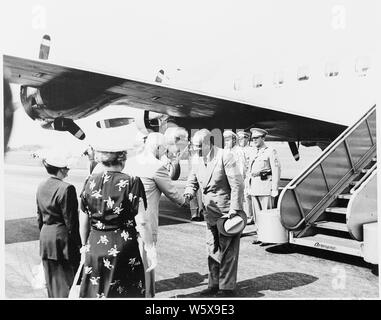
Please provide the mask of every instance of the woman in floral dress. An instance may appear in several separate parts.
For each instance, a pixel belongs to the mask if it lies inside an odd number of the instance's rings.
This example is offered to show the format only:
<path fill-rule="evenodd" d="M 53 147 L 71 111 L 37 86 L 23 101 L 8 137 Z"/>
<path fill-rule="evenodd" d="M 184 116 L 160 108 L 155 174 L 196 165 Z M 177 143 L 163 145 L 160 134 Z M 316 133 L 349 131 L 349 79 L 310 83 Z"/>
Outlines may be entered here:
<path fill-rule="evenodd" d="M 139 178 L 130 176 L 121 172 L 124 166 L 126 158 L 126 151 L 105 151 L 100 148 L 96 152 L 97 159 L 101 162 L 104 168 L 103 172 L 90 175 L 86 181 L 81 196 L 80 231 L 83 246 L 81 251 L 84 256 L 84 265 L 80 293 L 80 297 L 87 298 L 104 298 L 112 297 L 117 298 L 145 297 L 144 270 L 137 239 L 138 235 L 135 218 L 140 210 L 144 210 L 146 206 L 146 200 L 144 188 Z M 152 254 L 156 256 L 149 233 L 140 234 L 146 242 Z"/>

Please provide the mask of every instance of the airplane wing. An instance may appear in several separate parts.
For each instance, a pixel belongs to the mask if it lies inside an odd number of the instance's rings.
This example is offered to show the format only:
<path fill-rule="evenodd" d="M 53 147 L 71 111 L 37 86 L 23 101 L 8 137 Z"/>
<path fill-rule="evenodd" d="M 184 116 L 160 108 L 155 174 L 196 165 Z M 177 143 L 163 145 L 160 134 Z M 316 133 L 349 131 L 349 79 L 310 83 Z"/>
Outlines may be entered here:
<path fill-rule="evenodd" d="M 166 85 L 150 82 L 61 66 L 41 61 L 31 60 L 5 55 L 3 58 L 4 68 L 8 70 L 10 82 L 22 85 L 21 97 L 25 110 L 33 119 L 48 120 L 53 120 L 61 117 L 76 120 L 87 116 L 110 104 L 123 104 L 144 110 L 168 115 L 178 124 L 188 129 L 212 128 L 229 129 L 244 129 L 252 127 L 260 127 L 268 130 L 270 136 L 277 140 L 290 141 L 331 141 L 335 138 L 344 130 L 345 126 L 307 117 L 266 108 L 246 102 L 208 95 L 203 93 L 179 89 Z"/>

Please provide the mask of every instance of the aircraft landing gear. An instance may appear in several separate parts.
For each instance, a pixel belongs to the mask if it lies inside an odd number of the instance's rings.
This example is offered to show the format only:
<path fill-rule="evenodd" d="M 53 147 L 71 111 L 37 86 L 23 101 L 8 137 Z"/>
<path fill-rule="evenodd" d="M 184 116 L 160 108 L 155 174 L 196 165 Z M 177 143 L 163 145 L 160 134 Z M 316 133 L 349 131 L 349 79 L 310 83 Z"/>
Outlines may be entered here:
<path fill-rule="evenodd" d="M 371 266 L 371 270 L 372 274 L 377 275 L 375 276 L 379 276 L 379 265 L 377 264 L 372 264 Z"/>

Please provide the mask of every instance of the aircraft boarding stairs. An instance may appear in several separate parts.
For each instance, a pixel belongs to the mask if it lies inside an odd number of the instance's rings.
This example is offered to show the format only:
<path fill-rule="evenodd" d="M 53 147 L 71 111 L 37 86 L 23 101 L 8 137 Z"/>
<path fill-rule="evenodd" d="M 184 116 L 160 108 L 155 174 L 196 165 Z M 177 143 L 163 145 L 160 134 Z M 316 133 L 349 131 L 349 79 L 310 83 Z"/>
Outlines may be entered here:
<path fill-rule="evenodd" d="M 278 208 L 280 212 L 282 225 L 289 231 L 289 242 L 293 244 L 334 251 L 356 256 L 364 256 L 363 244 L 364 236 L 363 228 L 365 224 L 377 222 L 377 170 L 376 147 L 376 106 L 373 106 L 365 115 L 352 126 L 348 128 L 332 143 L 323 152 L 308 168 L 284 187 L 279 197 Z"/>

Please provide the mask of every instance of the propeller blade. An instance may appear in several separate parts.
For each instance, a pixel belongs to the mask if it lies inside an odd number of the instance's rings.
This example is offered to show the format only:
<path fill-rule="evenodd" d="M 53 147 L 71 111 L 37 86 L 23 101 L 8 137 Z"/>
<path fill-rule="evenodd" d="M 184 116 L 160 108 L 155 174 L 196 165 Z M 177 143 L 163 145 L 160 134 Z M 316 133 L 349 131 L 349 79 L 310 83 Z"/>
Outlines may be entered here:
<path fill-rule="evenodd" d="M 289 147 L 293 156 L 296 162 L 297 161 L 301 158 L 300 157 L 298 147 L 296 143 L 297 142 L 288 142 Z"/>
<path fill-rule="evenodd" d="M 134 122 L 134 118 L 114 118 L 110 119 L 106 119 L 102 120 L 96 122 L 96 126 L 99 128 L 111 128 L 118 127 L 130 124 L 133 122 Z"/>
<path fill-rule="evenodd" d="M 164 70 L 161 69 L 161 71 L 160 69 L 156 77 L 155 82 L 160 83 L 162 83 L 164 79 Z"/>
<path fill-rule="evenodd" d="M 53 122 L 52 126 L 54 130 L 61 131 L 66 131 L 70 133 L 77 138 L 77 139 L 82 140 L 84 139 L 86 135 L 85 134 L 82 130 L 72 119 L 64 118 L 55 118 Z"/>
<path fill-rule="evenodd" d="M 51 39 L 49 35 L 44 35 L 42 39 L 42 41 L 40 47 L 39 55 L 39 59 L 46 60 L 48 59 L 49 55 Z"/>

